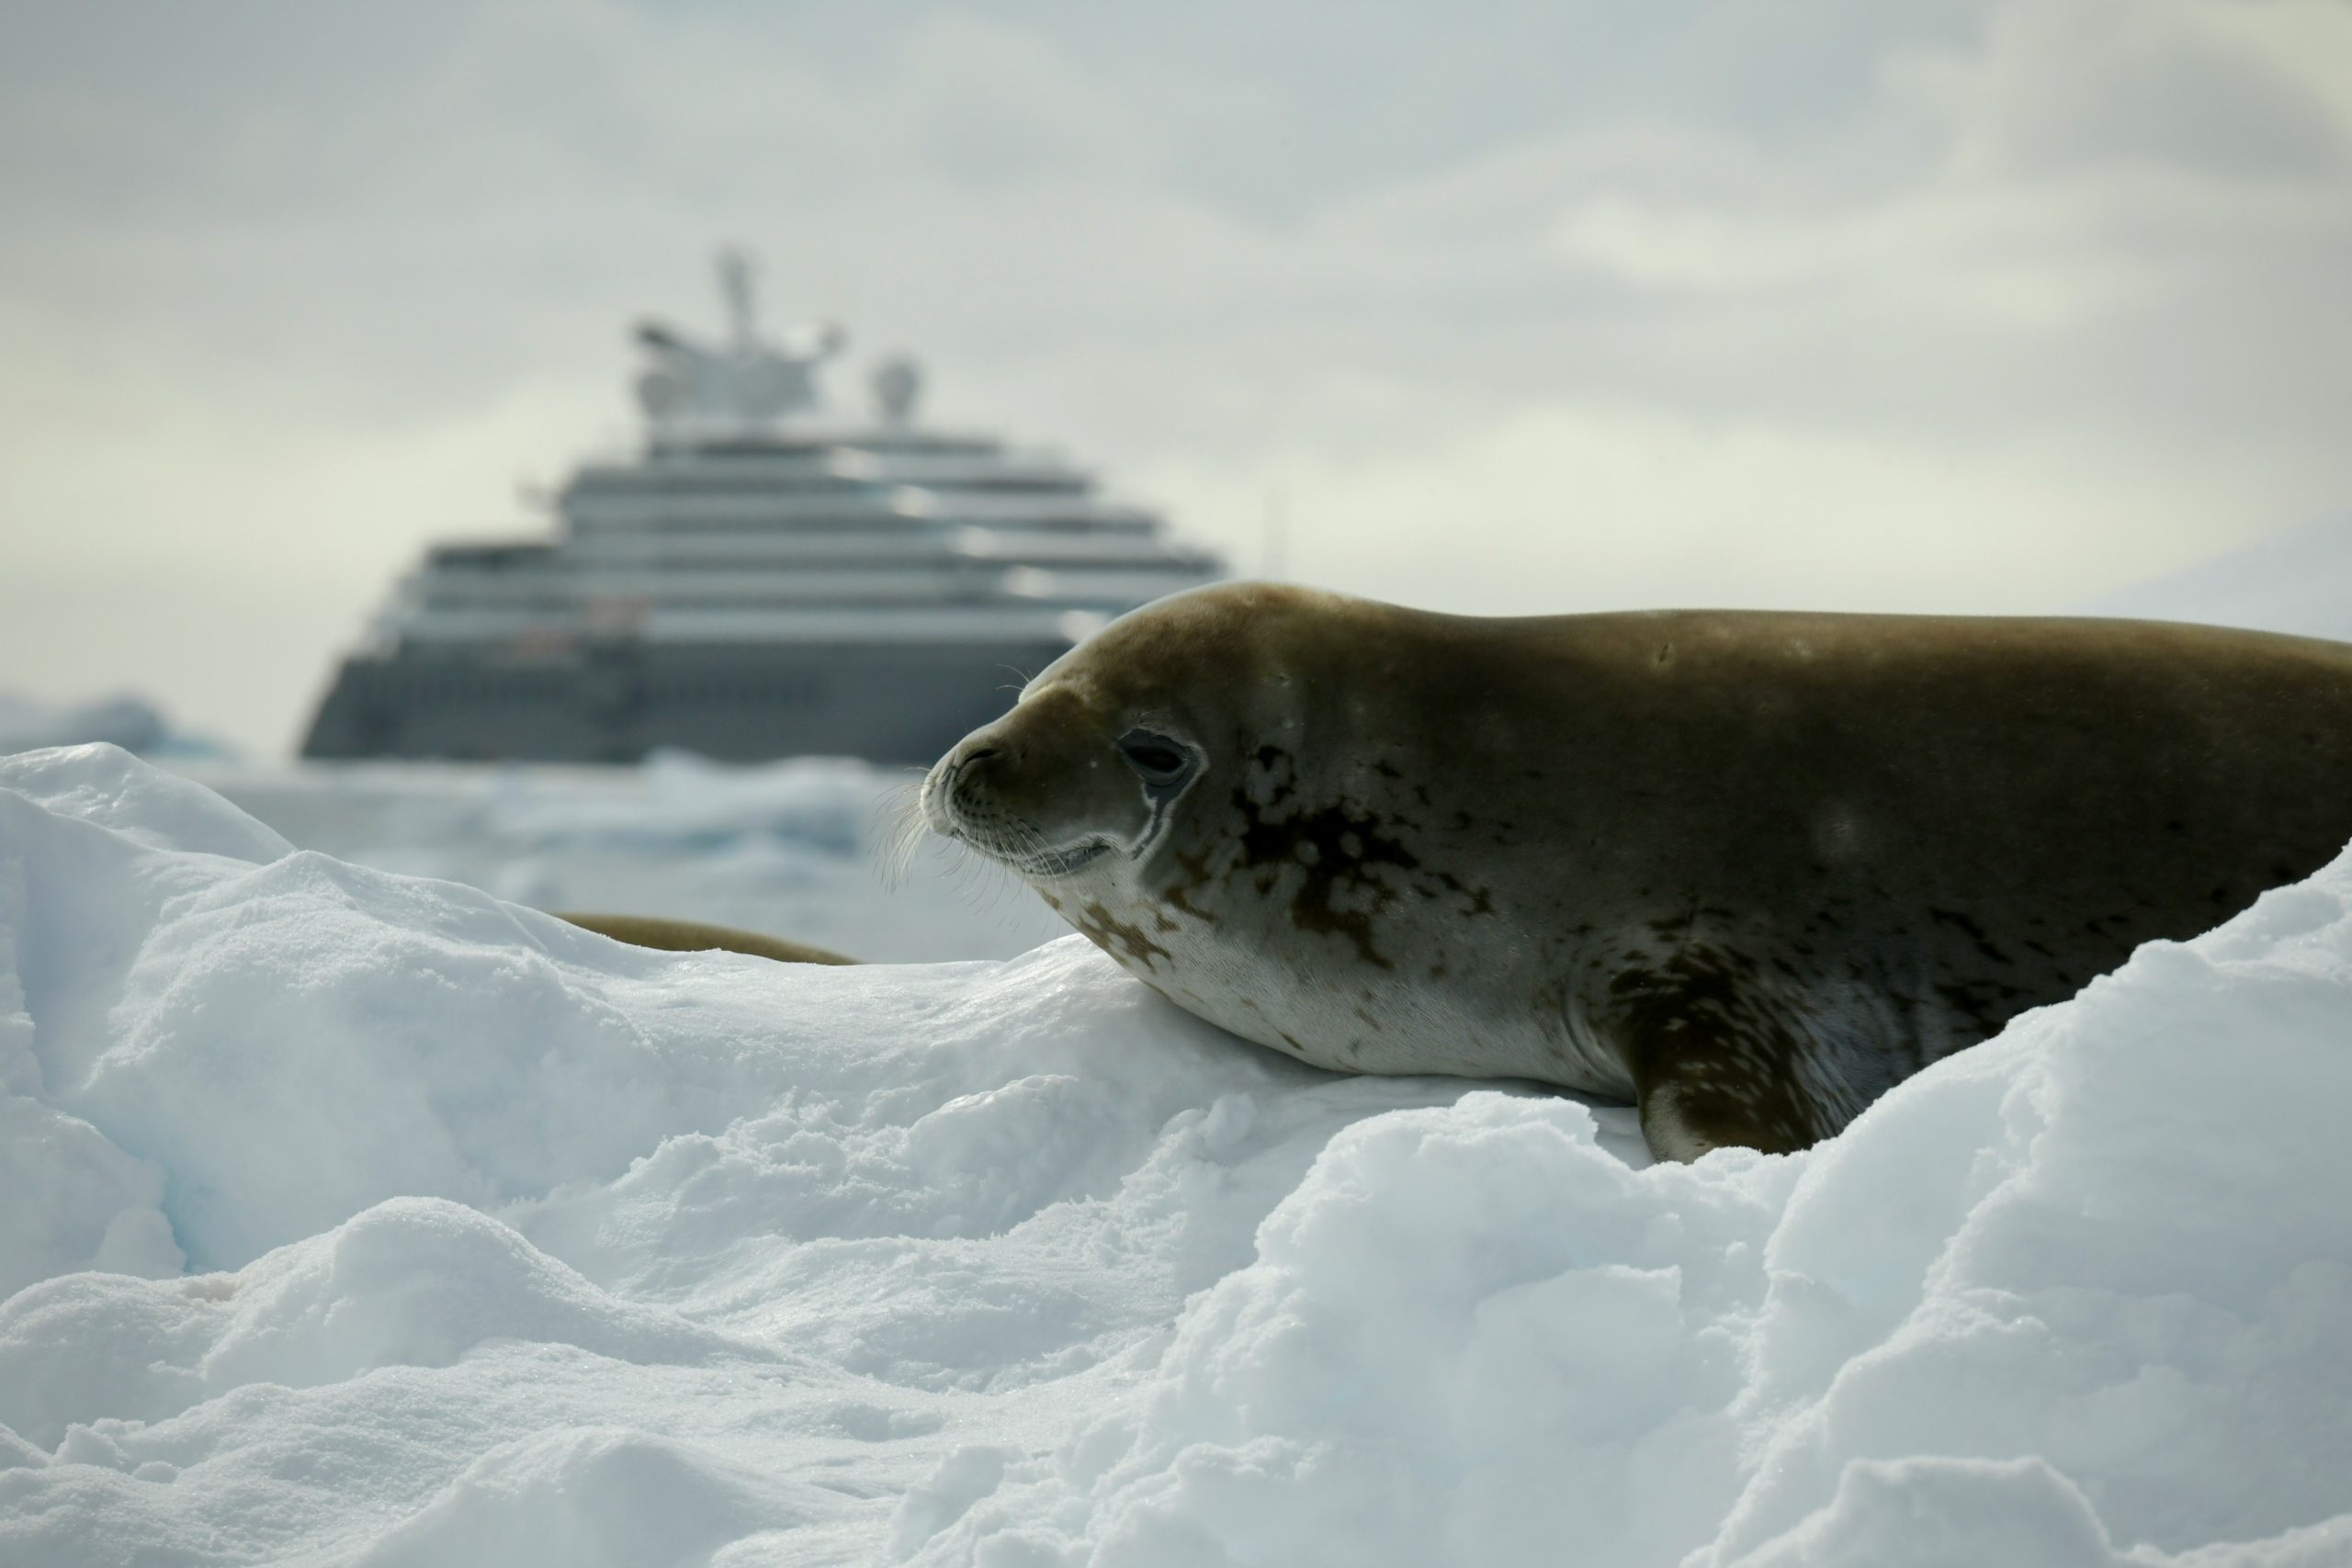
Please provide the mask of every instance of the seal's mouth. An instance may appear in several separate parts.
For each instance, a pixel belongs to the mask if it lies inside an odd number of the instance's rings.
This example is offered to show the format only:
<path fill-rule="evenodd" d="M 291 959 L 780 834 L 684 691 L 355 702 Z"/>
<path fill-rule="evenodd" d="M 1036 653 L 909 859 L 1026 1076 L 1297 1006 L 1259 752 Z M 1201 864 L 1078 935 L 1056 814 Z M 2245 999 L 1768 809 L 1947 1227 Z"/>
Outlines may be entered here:
<path fill-rule="evenodd" d="M 952 825 L 943 832 L 947 836 L 1031 880 L 1051 880 L 1068 876 L 1091 864 L 1115 847 L 1114 840 L 1102 835 L 1092 835 L 1068 845 L 1037 848 L 1035 833 L 1023 835 L 1029 841 L 1017 846 L 1000 843 L 989 833 L 952 820 Z"/>
<path fill-rule="evenodd" d="M 1050 849 L 1019 857 L 998 855 L 1024 876 L 1049 878 L 1067 876 L 1095 861 L 1114 846 L 1109 839 L 1096 834 L 1071 845 Z"/>
<path fill-rule="evenodd" d="M 1116 846 L 1114 840 L 1099 833 L 1059 846 L 1044 846 L 1041 835 L 1017 818 L 1007 823 L 973 822 L 958 810 L 956 799 L 956 776 L 960 769 L 935 768 L 923 783 L 920 802 L 922 818 L 933 832 L 962 843 L 1027 878 L 1050 880 L 1071 875 Z"/>

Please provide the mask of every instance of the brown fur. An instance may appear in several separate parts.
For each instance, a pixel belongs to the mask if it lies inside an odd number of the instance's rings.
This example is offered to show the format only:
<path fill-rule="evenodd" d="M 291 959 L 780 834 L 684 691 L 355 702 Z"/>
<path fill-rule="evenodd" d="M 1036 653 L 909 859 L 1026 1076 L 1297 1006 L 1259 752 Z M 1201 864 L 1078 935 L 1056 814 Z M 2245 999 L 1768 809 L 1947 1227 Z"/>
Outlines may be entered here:
<path fill-rule="evenodd" d="M 558 918 L 574 925 L 631 945 L 663 951 L 688 952 L 720 950 L 784 962 L 829 965 L 854 965 L 860 961 L 830 951 L 763 934 L 700 922 L 649 917 L 584 913 L 560 913 Z"/>
<path fill-rule="evenodd" d="M 1004 858 L 1096 839 L 1149 846 L 1030 879 L 1113 956 L 1183 1005 L 1259 1043 L 1340 1069 L 1523 1077 L 1637 1099 L 1657 1152 L 1681 1158 L 1724 1144 L 1792 1150 L 1834 1133 L 1891 1084 L 2119 964 L 2141 942 L 2193 936 L 2328 861 L 2352 836 L 2352 647 L 2250 632 L 2123 621 L 1683 612 L 1498 619 L 1452 617 L 1282 587 L 1239 583 L 1178 596 L 1121 620 L 1038 677 L 1011 714 L 961 743 L 926 785 L 933 822 Z M 1150 825 L 1111 743 L 1135 725 L 1182 737 L 1204 761 L 1161 825 Z"/>

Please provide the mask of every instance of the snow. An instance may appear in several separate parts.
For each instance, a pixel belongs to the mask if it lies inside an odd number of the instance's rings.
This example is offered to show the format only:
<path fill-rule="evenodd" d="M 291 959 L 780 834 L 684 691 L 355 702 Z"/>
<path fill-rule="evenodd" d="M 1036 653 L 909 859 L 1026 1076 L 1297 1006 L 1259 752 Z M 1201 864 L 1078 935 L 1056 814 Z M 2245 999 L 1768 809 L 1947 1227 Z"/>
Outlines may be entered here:
<path fill-rule="evenodd" d="M 846 760 L 807 759 L 751 767 L 717 765 L 684 753 L 661 753 L 634 769 L 400 763 L 310 765 L 293 769 L 195 763 L 185 770 L 301 846 L 378 868 L 466 882 L 533 908 L 691 918 L 760 930 L 878 962 L 1012 956 L 1069 929 L 1008 877 L 974 877 L 971 864 L 920 847 L 895 877 L 883 875 L 908 813 L 920 772 L 886 770 Z"/>
<path fill-rule="evenodd" d="M 622 781 L 491 773 L 229 780 L 288 829 L 284 838 L 201 784 L 96 745 L 0 761 L 0 1562 L 675 1564 L 1596 1563 L 1729 1568 L 2015 1564 L 2308 1568 L 2352 1560 L 2352 1191 L 2342 1127 L 2352 1088 L 2352 858 L 2190 943 L 2149 945 L 2117 974 L 1897 1089 L 1837 1140 L 1794 1157 L 1725 1151 L 1690 1167 L 1646 1167 L 1629 1112 L 1500 1085 L 1330 1077 L 1238 1043 L 1170 1008 L 1073 936 L 1006 957 L 833 970 L 628 949 L 475 888 L 291 846 L 326 828 L 396 851 L 395 820 L 451 828 L 437 854 L 527 892 L 587 874 L 721 886 L 851 900 L 887 779 L 842 765 L 704 774 L 675 761 Z M 1012 941 L 940 922 L 922 942 Z"/>

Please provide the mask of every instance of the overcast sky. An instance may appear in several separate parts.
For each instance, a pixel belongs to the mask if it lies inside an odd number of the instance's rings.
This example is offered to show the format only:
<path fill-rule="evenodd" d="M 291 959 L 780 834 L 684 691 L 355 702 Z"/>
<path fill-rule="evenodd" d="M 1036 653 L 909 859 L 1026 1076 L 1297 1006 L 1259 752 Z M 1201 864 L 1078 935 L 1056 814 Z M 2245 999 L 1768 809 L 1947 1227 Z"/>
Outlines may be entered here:
<path fill-rule="evenodd" d="M 131 688 L 258 751 L 289 747 L 344 647 L 427 539 L 543 527 L 517 492 L 632 434 L 626 326 L 644 314 L 715 326 L 710 251 L 732 239 L 759 254 L 770 319 L 840 318 L 854 339 L 835 395 L 855 400 L 865 355 L 903 347 L 926 361 L 938 417 L 1061 447 L 1255 571 L 1279 503 L 1293 577 L 1446 609 L 1517 612 L 1676 603 L 2037 612 L 2062 608 L 2352 504 L 2352 7 L 2338 1 L 1628 0 L 1520 5 L 1032 2 L 979 6 L 688 4 L 0 4 L 0 687 L 58 700 Z"/>

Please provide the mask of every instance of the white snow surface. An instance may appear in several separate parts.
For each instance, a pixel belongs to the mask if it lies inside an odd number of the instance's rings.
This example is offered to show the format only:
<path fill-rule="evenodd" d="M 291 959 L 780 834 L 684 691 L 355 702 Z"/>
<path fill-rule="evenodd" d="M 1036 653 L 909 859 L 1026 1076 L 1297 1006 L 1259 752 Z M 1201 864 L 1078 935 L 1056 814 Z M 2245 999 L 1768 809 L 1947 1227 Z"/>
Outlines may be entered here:
<path fill-rule="evenodd" d="M 1689 1568 L 2341 1567 L 2352 1546 L 2352 858 L 2190 943 L 2149 945 L 2117 974 L 1897 1089 L 1838 1139 L 1793 1157 L 1724 1151 L 1688 1168 L 1645 1168 L 1628 1111 L 1483 1084 L 1328 1077 L 1235 1041 L 1166 1005 L 1074 937 L 1005 960 L 831 970 L 628 949 L 477 890 L 300 851 L 201 785 L 94 745 L 0 762 L 0 1563 L 100 1563 L 1163 1565 L 1687 1564 Z"/>
<path fill-rule="evenodd" d="M 748 766 L 717 764 L 689 754 L 667 751 L 632 768 L 398 762 L 277 765 L 191 762 L 183 769 L 300 845 L 383 869 L 466 882 L 536 908 L 685 917 L 766 931 L 880 962 L 1012 956 L 1069 930 L 1010 876 L 974 875 L 972 863 L 918 843 L 895 879 L 882 876 L 898 829 L 909 823 L 920 773 L 839 759 L 805 759 Z"/>

